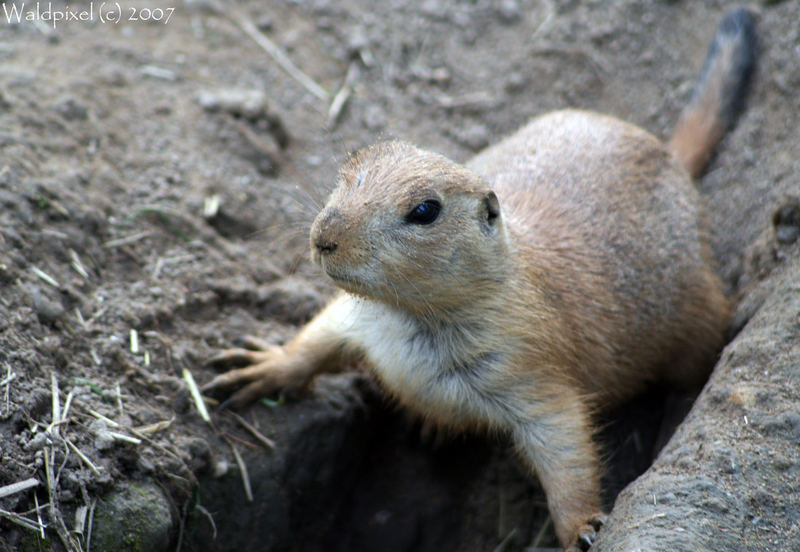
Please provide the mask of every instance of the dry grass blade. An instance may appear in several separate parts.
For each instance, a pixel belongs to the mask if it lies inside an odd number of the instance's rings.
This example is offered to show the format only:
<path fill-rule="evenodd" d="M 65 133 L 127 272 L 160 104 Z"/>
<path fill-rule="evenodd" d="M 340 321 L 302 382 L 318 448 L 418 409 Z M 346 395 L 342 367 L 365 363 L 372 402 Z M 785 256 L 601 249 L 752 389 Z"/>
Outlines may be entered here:
<path fill-rule="evenodd" d="M 88 329 L 88 325 L 81 312 L 79 308 L 76 307 L 74 310 L 76 319 L 80 325 L 84 330 Z"/>
<path fill-rule="evenodd" d="M 50 520 L 55 529 L 64 548 L 69 552 L 76 552 L 81 550 L 80 544 L 74 540 L 67 529 L 55 499 L 56 484 L 56 480 L 51 461 L 48 447 L 45 447 L 44 461 L 49 503 L 48 511 Z"/>
<path fill-rule="evenodd" d="M 219 194 L 213 194 L 204 198 L 203 210 L 202 214 L 203 218 L 210 219 L 218 215 L 220 204 L 220 198 Z"/>
<path fill-rule="evenodd" d="M 10 365 L 6 364 L 7 371 L 6 372 L 6 377 L 4 378 L 2 383 L 5 385 L 4 397 L 5 405 L 4 412 L 8 412 L 9 408 L 10 400 L 10 384 L 16 377 L 16 373 L 12 373 Z"/>
<path fill-rule="evenodd" d="M 518 532 L 517 528 L 512 528 L 502 541 L 496 546 L 493 552 L 504 552 L 508 547 L 512 541 L 516 536 Z"/>
<path fill-rule="evenodd" d="M 44 530 L 43 526 L 38 523 L 16 513 L 0 508 L 0 516 L 18 525 L 35 532 L 43 532 Z"/>
<path fill-rule="evenodd" d="M 354 84 L 358 77 L 359 73 L 358 62 L 352 61 L 349 66 L 347 73 L 341 88 L 334 97 L 329 107 L 327 125 L 329 130 L 334 128 L 348 100 L 352 93 Z"/>
<path fill-rule="evenodd" d="M 253 426 L 238 414 L 234 412 L 229 412 L 230 415 L 255 438 L 267 447 L 273 451 L 275 447 L 275 442 L 265 436 Z"/>
<path fill-rule="evenodd" d="M 546 13 L 539 25 L 530 36 L 529 39 L 532 42 L 545 37 L 550 31 L 555 21 L 556 9 L 551 0 L 545 0 L 543 3 Z"/>
<path fill-rule="evenodd" d="M 212 528 L 212 540 L 216 540 L 217 530 L 215 522 L 213 516 L 206 508 L 199 504 L 195 504 L 195 508 L 204 515 L 206 516 L 210 523 Z"/>
<path fill-rule="evenodd" d="M 121 433 L 113 432 L 109 432 L 109 435 L 113 438 L 117 440 L 137 445 L 141 444 L 142 440 L 138 438 L 129 436 Z"/>
<path fill-rule="evenodd" d="M 248 142 L 252 146 L 258 151 L 270 159 L 273 163 L 278 164 L 281 159 L 280 147 L 274 141 L 263 138 L 242 121 L 230 115 L 228 120 L 236 129 Z"/>
<path fill-rule="evenodd" d="M 234 444 L 229 438 L 225 438 L 231 448 L 238 466 L 240 470 L 240 474 L 242 478 L 243 485 L 248 502 L 253 502 L 253 497 L 251 484 L 246 465 L 238 450 Z"/>
<path fill-rule="evenodd" d="M 50 433 L 59 434 L 58 424 L 61 422 L 61 410 L 59 392 L 59 386 L 57 378 L 54 372 L 51 372 L 51 383 L 52 405 L 52 415 L 51 424 L 47 430 Z"/>
<path fill-rule="evenodd" d="M 35 510 L 36 511 L 38 524 L 37 529 L 40 533 L 40 536 L 43 541 L 46 537 L 45 532 L 45 525 L 43 522 L 41 514 L 41 510 L 40 506 L 38 502 L 38 495 L 34 494 Z"/>
<path fill-rule="evenodd" d="M 183 377 L 187 384 L 191 395 L 194 401 L 196 407 L 201 417 L 206 423 L 211 423 L 210 416 L 206 407 L 200 391 L 191 373 L 188 369 L 184 368 L 182 370 Z"/>
<path fill-rule="evenodd" d="M 75 524 L 72 532 L 82 536 L 84 534 L 84 530 L 86 526 L 87 517 L 89 508 L 85 505 L 81 505 L 76 509 L 75 514 Z"/>
<path fill-rule="evenodd" d="M 100 471 L 98 467 L 79 449 L 69 440 L 65 439 L 68 447 L 89 467 L 96 475 L 100 475 Z"/>
<path fill-rule="evenodd" d="M 552 518 L 548 515 L 547 519 L 542 525 L 536 536 L 534 538 L 529 548 L 534 550 L 539 549 L 540 545 L 552 523 Z"/>
<path fill-rule="evenodd" d="M 93 527 L 93 523 L 94 513 L 96 505 L 96 498 L 93 498 L 89 508 L 88 521 L 87 533 L 86 538 L 86 552 L 90 552 L 91 546 L 91 539 Z"/>
<path fill-rule="evenodd" d="M 111 427 L 120 428 L 120 424 L 95 411 L 91 409 L 87 409 L 87 412 L 94 417 L 106 423 Z"/>
<path fill-rule="evenodd" d="M 56 280 L 46 273 L 34 266 L 32 266 L 31 269 L 34 274 L 42 280 L 52 286 L 60 289 L 60 284 Z"/>
<path fill-rule="evenodd" d="M 121 386 L 118 382 L 115 387 L 116 399 L 120 417 L 124 416 L 124 408 L 122 400 Z M 138 344 L 137 349 L 138 351 Z"/>
<path fill-rule="evenodd" d="M 11 484 L 0 487 L 0 499 L 26 490 L 39 485 L 39 481 L 35 478 L 30 478 L 28 479 Z"/>
<path fill-rule="evenodd" d="M 17 377 L 16 373 L 11 373 L 10 368 L 11 367 L 7 365 L 7 375 L 1 382 L 0 380 L 0 385 L 6 385 L 6 386 L 12 382 Z"/>
<path fill-rule="evenodd" d="M 123 246 L 128 245 L 149 237 L 154 233 L 149 231 L 147 232 L 143 232 L 117 239 L 108 241 L 103 244 L 103 247 L 110 249 Z"/>
<path fill-rule="evenodd" d="M 259 31 L 257 27 L 249 20 L 235 12 L 222 11 L 232 22 L 238 26 L 280 65 L 282 69 L 302 85 L 315 96 L 321 100 L 326 101 L 329 99 L 329 94 L 323 88 L 307 75 L 297 68 L 287 55 L 265 35 Z"/>
<path fill-rule="evenodd" d="M 68 393 L 63 410 L 61 414 L 61 419 L 59 423 L 64 423 L 67 421 L 69 412 L 74 396 L 74 390 L 72 390 Z"/>
<path fill-rule="evenodd" d="M 131 429 L 135 434 L 139 434 L 150 435 L 162 431 L 170 426 L 173 422 L 175 418 L 168 420 L 164 420 L 147 425 L 134 428 Z"/>
<path fill-rule="evenodd" d="M 77 253 L 73 249 L 69 249 L 69 253 L 71 260 L 71 265 L 75 271 L 79 274 L 85 279 L 89 280 L 89 274 L 83 265 Z"/>
<path fill-rule="evenodd" d="M 138 332 L 134 329 L 130 329 L 129 333 L 130 337 L 130 349 L 131 353 L 135 354 L 139 354 L 139 345 Z"/>

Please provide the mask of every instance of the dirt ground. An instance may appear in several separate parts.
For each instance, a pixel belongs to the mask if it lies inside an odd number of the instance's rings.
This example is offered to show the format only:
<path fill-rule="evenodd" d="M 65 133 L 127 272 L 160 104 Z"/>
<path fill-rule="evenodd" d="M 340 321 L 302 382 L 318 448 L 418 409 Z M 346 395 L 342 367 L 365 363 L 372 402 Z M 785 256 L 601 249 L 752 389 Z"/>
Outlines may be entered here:
<path fill-rule="evenodd" d="M 210 0 L 173 3 L 121 3 L 122 22 L 100 21 L 101 3 L 92 3 L 94 20 L 57 23 L 26 15 L 36 3 L 4 3 L 0 8 L 0 543 L 0 549 L 108 549 L 87 537 L 112 492 L 152 482 L 166 500 L 161 550 L 522 550 L 526 545 L 553 546 L 552 535 L 536 536 L 547 517 L 540 494 L 503 443 L 474 436 L 435 447 L 419 437 L 419 426 L 384 401 L 366 378 L 352 374 L 327 378 L 304 399 L 260 403 L 239 413 L 276 444 L 273 452 L 232 415 L 212 413 L 213 425 L 200 418 L 183 375 L 188 369 L 201 384 L 214 375 L 202 360 L 250 333 L 280 344 L 334 292 L 307 259 L 307 230 L 347 152 L 385 138 L 402 138 L 462 161 L 537 114 L 569 106 L 611 113 L 665 137 L 689 95 L 725 2 L 660 1 L 568 2 L 525 0 L 426 1 L 306 0 L 217 4 Z M 698 185 L 708 200 L 714 247 L 729 293 L 742 300 L 730 336 L 742 329 L 775 287 L 770 277 L 798 258 L 800 146 L 800 3 L 774 0 L 759 4 L 759 65 L 744 113 Z M 754 533 L 743 550 L 791 549 L 800 526 L 778 522 L 772 532 Z M 291 76 L 253 38 L 265 35 L 325 91 L 317 96 Z M 780 412 L 797 412 L 797 400 L 795 376 L 770 375 L 769 399 Z M 793 443 L 778 441 L 779 455 L 796 468 L 800 453 Z M 234 449 L 247 467 L 255 501 L 248 503 Z M 781 428 L 757 435 L 738 434 L 734 437 L 758 446 Z M 348 98 L 334 118 L 329 108 L 341 89 Z M 4 494 L 3 487 L 32 479 L 31 487 Z M 18 7 L 23 21 L 8 23 L 8 7 Z M 136 550 L 136 542 L 122 540 L 114 548 Z M 761 504 L 762 517 L 783 515 Z M 796 319 L 786 339 L 799 340 Z M 797 295 L 797 283 L 779 288 Z"/>

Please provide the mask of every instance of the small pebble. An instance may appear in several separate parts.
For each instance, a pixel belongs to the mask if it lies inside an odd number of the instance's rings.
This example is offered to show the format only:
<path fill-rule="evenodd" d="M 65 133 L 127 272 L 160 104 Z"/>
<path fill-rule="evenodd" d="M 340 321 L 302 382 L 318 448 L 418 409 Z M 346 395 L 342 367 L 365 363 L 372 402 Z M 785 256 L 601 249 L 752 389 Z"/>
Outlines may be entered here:
<path fill-rule="evenodd" d="M 363 115 L 363 123 L 366 128 L 371 131 L 378 131 L 382 129 L 386 126 L 386 120 L 387 118 L 384 110 L 379 104 L 371 104 L 367 106 Z"/>
<path fill-rule="evenodd" d="M 54 301 L 49 298 L 43 293 L 38 290 L 34 290 L 32 294 L 33 300 L 33 305 L 38 317 L 41 322 L 51 324 L 59 320 L 64 315 L 65 310 L 62 304 Z"/>
<path fill-rule="evenodd" d="M 137 459 L 137 466 L 139 470 L 145 473 L 151 473 L 155 471 L 155 466 L 152 461 L 140 455 Z"/>
<path fill-rule="evenodd" d="M 213 91 L 201 91 L 197 97 L 198 104 L 209 112 L 223 111 L 253 120 L 266 116 L 267 112 L 267 100 L 265 95 L 262 91 L 253 89 L 224 89 Z"/>
<path fill-rule="evenodd" d="M 55 110 L 67 121 L 86 120 L 88 117 L 88 107 L 84 104 L 73 98 L 68 98 L 54 105 Z"/>
<path fill-rule="evenodd" d="M 42 432 L 36 434 L 33 438 L 24 445 L 24 449 L 27 451 L 38 451 L 48 444 L 49 440 L 46 434 Z"/>
<path fill-rule="evenodd" d="M 347 50 L 351 55 L 357 53 L 364 48 L 368 47 L 370 42 L 363 28 L 359 26 L 357 26 L 348 33 L 347 44 Z"/>
<path fill-rule="evenodd" d="M 222 459 L 214 463 L 213 470 L 213 478 L 220 478 L 226 475 L 230 469 L 230 465 L 226 460 Z"/>
<path fill-rule="evenodd" d="M 519 20 L 522 12 L 518 2 L 515 0 L 501 0 L 497 8 L 497 12 L 502 22 L 509 24 L 513 23 Z"/>
<path fill-rule="evenodd" d="M 527 85 L 528 81 L 528 77 L 520 72 L 513 72 L 508 75 L 504 88 L 509 93 L 521 91 Z"/>
<path fill-rule="evenodd" d="M 489 144 L 490 133 L 488 129 L 485 125 L 478 123 L 469 126 L 457 134 L 456 139 L 464 145 L 475 151 L 485 148 Z"/>
<path fill-rule="evenodd" d="M 92 432 L 95 438 L 94 445 L 97 450 L 107 450 L 113 447 L 115 443 L 115 440 L 108 429 L 105 422 L 101 420 L 94 420 L 89 426 L 90 431 Z"/>
<path fill-rule="evenodd" d="M 274 25 L 274 21 L 271 17 L 267 15 L 263 15 L 256 21 L 256 25 L 259 30 L 264 31 L 269 31 L 273 29 Z"/>

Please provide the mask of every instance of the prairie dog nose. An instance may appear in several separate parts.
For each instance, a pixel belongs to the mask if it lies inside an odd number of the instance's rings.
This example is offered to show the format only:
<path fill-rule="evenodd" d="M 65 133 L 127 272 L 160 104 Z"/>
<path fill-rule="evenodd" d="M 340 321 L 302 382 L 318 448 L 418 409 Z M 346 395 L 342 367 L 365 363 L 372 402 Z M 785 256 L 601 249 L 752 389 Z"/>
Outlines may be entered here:
<path fill-rule="evenodd" d="M 334 252 L 339 245 L 335 242 L 328 241 L 324 240 L 314 240 L 314 246 L 318 252 L 322 255 L 327 255 Z"/>
<path fill-rule="evenodd" d="M 337 241 L 338 230 L 341 225 L 342 216 L 339 210 L 335 208 L 330 207 L 324 209 L 317 217 L 312 225 L 310 239 L 312 248 L 321 255 L 328 255 L 334 252 L 338 246 L 338 239 Z"/>

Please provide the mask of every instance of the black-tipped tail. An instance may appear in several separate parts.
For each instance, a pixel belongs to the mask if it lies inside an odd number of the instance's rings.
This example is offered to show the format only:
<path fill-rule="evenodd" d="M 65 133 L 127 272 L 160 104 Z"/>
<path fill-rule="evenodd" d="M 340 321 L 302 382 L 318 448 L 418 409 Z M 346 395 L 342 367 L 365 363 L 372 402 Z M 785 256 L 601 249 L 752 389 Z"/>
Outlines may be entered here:
<path fill-rule="evenodd" d="M 709 47 L 708 53 L 691 101 L 684 110 L 676 126 L 669 144 L 670 148 L 694 177 L 699 175 L 707 163 L 715 146 L 734 122 L 741 107 L 755 63 L 756 45 L 755 19 L 753 13 L 747 8 L 739 7 L 728 12 L 719 24 L 715 37 Z"/>

